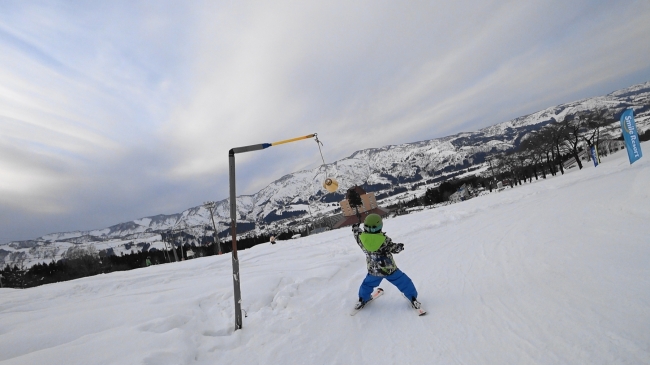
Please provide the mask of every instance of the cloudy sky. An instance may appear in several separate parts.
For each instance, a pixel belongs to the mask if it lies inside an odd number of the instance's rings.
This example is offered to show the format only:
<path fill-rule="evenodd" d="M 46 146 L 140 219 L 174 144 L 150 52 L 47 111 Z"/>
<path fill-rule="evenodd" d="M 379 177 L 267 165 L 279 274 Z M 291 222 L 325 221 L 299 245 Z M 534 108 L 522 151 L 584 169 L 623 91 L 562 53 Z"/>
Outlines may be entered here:
<path fill-rule="evenodd" d="M 175 213 L 209 200 L 221 200 L 228 195 L 227 151 L 233 147 L 281 140 L 317 132 L 324 143 L 323 152 L 328 162 L 348 156 L 356 150 L 441 137 L 463 131 L 472 131 L 564 102 L 600 95 L 650 79 L 650 1 L 637 1 L 377 1 L 121 1 L 35 1 L 9 0 L 0 2 L 0 243 L 35 238 L 48 233 L 101 228 L 146 216 Z M 286 173 L 317 166 L 320 160 L 315 142 L 304 141 L 238 156 L 238 193 L 250 195 Z"/>

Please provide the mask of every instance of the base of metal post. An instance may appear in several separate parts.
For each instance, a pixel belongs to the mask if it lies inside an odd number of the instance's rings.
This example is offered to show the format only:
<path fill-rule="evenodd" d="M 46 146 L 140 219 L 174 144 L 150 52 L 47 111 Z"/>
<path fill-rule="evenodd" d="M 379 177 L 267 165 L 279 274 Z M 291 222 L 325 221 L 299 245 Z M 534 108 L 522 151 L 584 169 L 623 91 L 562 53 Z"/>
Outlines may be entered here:
<path fill-rule="evenodd" d="M 241 305 L 240 279 L 239 276 L 239 262 L 237 257 L 236 252 L 233 252 L 232 258 L 233 274 L 234 295 L 235 301 L 235 330 L 241 329 L 243 324 Z"/>

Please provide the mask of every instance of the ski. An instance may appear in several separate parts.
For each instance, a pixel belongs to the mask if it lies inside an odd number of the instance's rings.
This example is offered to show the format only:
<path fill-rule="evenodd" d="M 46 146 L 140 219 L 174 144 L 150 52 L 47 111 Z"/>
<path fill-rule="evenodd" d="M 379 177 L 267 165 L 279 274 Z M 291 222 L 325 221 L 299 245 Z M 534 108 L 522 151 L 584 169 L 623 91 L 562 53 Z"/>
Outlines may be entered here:
<path fill-rule="evenodd" d="M 423 307 L 422 309 L 422 304 L 416 300 L 413 300 L 413 301 L 404 296 L 409 302 L 410 306 L 415 310 L 419 317 L 427 314 L 426 310 Z"/>
<path fill-rule="evenodd" d="M 426 310 L 424 310 L 424 309 L 420 307 L 421 308 L 417 308 L 413 307 L 415 310 L 418 316 L 422 316 L 427 314 Z"/>
<path fill-rule="evenodd" d="M 350 312 L 350 315 L 353 316 L 355 315 L 362 309 L 375 299 L 383 295 L 384 291 L 382 288 L 377 288 L 377 290 L 371 295 L 371 299 L 363 304 L 359 303 L 358 302 L 354 309 Z"/>

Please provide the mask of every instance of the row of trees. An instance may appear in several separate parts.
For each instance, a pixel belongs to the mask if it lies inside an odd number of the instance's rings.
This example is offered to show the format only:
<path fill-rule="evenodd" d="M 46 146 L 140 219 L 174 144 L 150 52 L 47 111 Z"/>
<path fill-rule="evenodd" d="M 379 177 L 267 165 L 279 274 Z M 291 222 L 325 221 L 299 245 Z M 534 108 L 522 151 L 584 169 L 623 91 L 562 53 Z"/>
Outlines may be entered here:
<path fill-rule="evenodd" d="M 145 267 L 147 259 L 153 264 L 163 264 L 182 260 L 182 250 L 192 251 L 195 257 L 211 256 L 217 254 L 218 250 L 211 236 L 196 237 L 186 232 L 167 232 L 162 235 L 167 242 L 168 249 L 157 249 L 144 244 L 142 251 L 132 251 L 128 254 L 114 255 L 108 252 L 96 250 L 94 246 L 73 246 L 67 251 L 64 259 L 47 263 L 42 263 L 26 268 L 24 264 L 6 265 L 0 272 L 2 286 L 12 288 L 26 288 L 106 273 L 130 270 Z M 271 236 L 267 234 L 258 234 L 237 238 L 237 250 L 243 250 L 265 242 L 269 242 Z M 288 240 L 294 235 L 301 232 L 288 230 L 285 232 L 281 232 L 275 237 L 279 240 Z M 231 242 L 222 243 L 222 253 L 232 252 Z"/>
<path fill-rule="evenodd" d="M 575 159 L 579 169 L 584 168 L 579 154 L 585 149 L 589 151 L 595 145 L 599 152 L 598 156 L 606 156 L 609 151 L 609 146 L 614 139 L 609 136 L 611 131 L 619 127 L 616 116 L 613 112 L 606 110 L 599 111 L 586 111 L 568 115 L 560 122 L 553 120 L 538 131 L 531 132 L 524 136 L 517 149 L 505 153 L 489 155 L 485 158 L 489 168 L 483 175 L 460 179 L 453 179 L 442 182 L 438 187 L 427 189 L 426 195 L 399 202 L 387 208 L 400 209 L 425 205 L 433 205 L 448 201 L 450 196 L 456 192 L 464 185 L 474 188 L 483 187 L 491 191 L 497 187 L 497 182 L 501 181 L 514 186 L 533 179 L 545 178 L 550 175 L 564 174 L 564 163 L 570 159 Z M 650 138 L 649 131 L 639 137 L 642 141 Z M 587 160 L 592 157 L 587 153 Z"/>
<path fill-rule="evenodd" d="M 575 159 L 579 169 L 584 168 L 579 154 L 584 150 L 590 151 L 591 147 L 597 146 L 600 155 L 607 155 L 612 139 L 606 133 L 618 127 L 613 114 L 606 110 L 591 112 L 582 112 L 566 116 L 563 121 L 549 124 L 537 131 L 529 133 L 521 142 L 517 150 L 502 154 L 490 156 L 486 159 L 489 166 L 488 176 L 497 180 L 505 179 L 515 184 L 520 184 L 527 179 L 538 179 L 540 174 L 545 179 L 548 173 L 554 176 L 558 173 L 564 174 L 563 163 L 569 159 Z M 588 152 L 587 157 L 589 162 L 591 157 Z"/>
<path fill-rule="evenodd" d="M 418 197 L 414 195 L 410 198 L 404 199 L 394 204 L 386 207 L 400 214 L 405 209 L 420 206 L 429 206 L 449 201 L 450 196 L 457 192 L 463 185 L 468 186 L 475 190 L 481 187 L 490 187 L 490 178 L 488 177 L 475 175 L 459 179 L 454 178 L 443 182 L 437 187 L 427 189 L 425 195 Z"/>

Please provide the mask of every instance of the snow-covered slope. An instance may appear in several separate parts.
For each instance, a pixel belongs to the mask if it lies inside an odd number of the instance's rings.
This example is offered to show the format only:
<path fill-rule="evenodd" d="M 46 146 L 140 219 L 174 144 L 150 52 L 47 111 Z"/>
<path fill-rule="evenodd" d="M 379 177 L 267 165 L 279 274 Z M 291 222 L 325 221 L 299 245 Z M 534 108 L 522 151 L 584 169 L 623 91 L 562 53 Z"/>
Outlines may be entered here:
<path fill-rule="evenodd" d="M 230 255 L 215 256 L 25 289 L 0 289 L 0 364 L 29 364 L 378 364 L 650 364 L 650 227 L 650 160 L 643 159 L 630 166 L 624 151 L 606 157 L 598 168 L 587 165 L 585 169 L 448 206 L 387 220 L 384 225 L 386 233 L 407 248 L 395 257 L 399 267 L 412 278 L 429 315 L 417 318 L 408 303 L 390 283 L 382 283 L 387 294 L 352 318 L 348 313 L 357 298 L 358 287 L 365 274 L 365 258 L 346 228 L 294 240 L 259 245 L 240 253 L 243 307 L 247 314 L 241 330 L 235 331 Z M 643 143 L 642 148 L 650 151 L 650 143 Z"/>
<path fill-rule="evenodd" d="M 598 97 L 585 99 L 553 107 L 476 131 L 430 140 L 358 151 L 346 158 L 312 170 L 304 170 L 289 174 L 271 183 L 256 194 L 238 197 L 238 208 L 239 222 L 253 224 L 258 228 L 273 221 L 277 224 L 287 224 L 278 220 L 307 214 L 306 202 L 310 203 L 313 211 L 325 214 L 336 209 L 330 204 L 343 198 L 342 194 L 325 194 L 321 185 L 326 176 L 336 176 L 340 184 L 340 192 L 354 185 L 365 185 L 378 194 L 402 186 L 409 186 L 414 183 L 423 182 L 482 163 L 486 154 L 492 151 L 508 150 L 518 145 L 524 135 L 549 123 L 563 120 L 566 115 L 581 111 L 606 109 L 618 111 L 628 107 L 634 107 L 639 132 L 650 128 L 650 81 Z M 209 212 L 204 207 L 193 207 L 179 214 L 157 216 L 139 219 L 99 230 L 50 234 L 31 241 L 13 242 L 0 246 L 0 264 L 23 262 L 28 266 L 61 258 L 72 245 L 93 243 L 96 247 L 113 248 L 114 253 L 127 251 L 124 245 L 146 247 L 145 243 L 157 248 L 163 248 L 159 233 L 181 225 L 190 227 L 210 224 Z M 224 231 L 229 224 L 229 209 L 227 200 L 217 201 L 216 220 Z"/>

